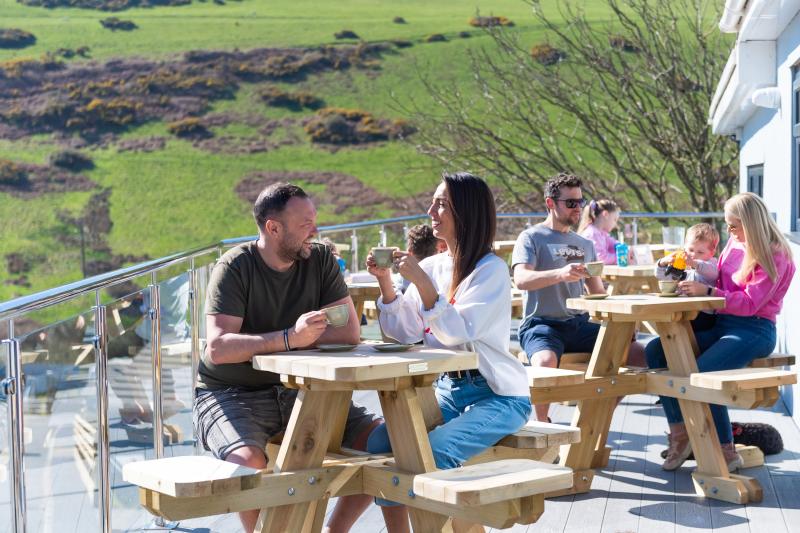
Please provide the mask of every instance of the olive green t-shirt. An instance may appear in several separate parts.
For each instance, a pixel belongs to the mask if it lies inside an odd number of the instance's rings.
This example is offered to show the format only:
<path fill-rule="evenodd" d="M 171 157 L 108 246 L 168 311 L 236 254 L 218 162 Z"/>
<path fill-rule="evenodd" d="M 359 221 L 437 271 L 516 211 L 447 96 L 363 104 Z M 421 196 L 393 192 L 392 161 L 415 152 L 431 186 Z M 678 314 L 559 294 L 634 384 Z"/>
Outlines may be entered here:
<path fill-rule="evenodd" d="M 338 265 L 328 248 L 320 244 L 312 244 L 310 258 L 298 261 L 287 271 L 279 272 L 268 267 L 259 254 L 255 241 L 238 246 L 228 251 L 215 265 L 208 284 L 206 300 L 206 314 L 224 314 L 243 318 L 240 334 L 257 334 L 279 331 L 294 325 L 301 314 L 315 310 L 347 296 L 348 291 Z M 212 363 L 206 349 L 201 357 L 198 376 L 198 388 L 215 389 L 237 386 L 254 389 L 267 388 L 280 383 L 279 375 L 253 369 L 251 362 L 233 363 L 216 365 Z"/>

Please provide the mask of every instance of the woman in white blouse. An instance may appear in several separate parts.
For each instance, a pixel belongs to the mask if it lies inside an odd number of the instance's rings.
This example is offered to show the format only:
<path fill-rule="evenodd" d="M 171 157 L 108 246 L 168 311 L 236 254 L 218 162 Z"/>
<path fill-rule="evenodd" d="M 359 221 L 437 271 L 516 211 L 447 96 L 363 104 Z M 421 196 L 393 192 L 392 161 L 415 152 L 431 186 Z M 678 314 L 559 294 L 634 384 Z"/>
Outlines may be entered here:
<path fill-rule="evenodd" d="M 419 261 L 407 253 L 395 251 L 394 262 L 399 272 L 412 283 L 403 295 L 393 288 L 390 269 L 377 267 L 371 255 L 367 258 L 368 271 L 378 278 L 382 294 L 377 303 L 382 329 L 386 334 L 403 343 L 423 342 L 428 347 L 470 350 L 479 354 L 479 369 L 442 374 L 436 384 L 435 392 L 445 423 L 428 433 L 437 468 L 455 468 L 525 425 L 532 411 L 525 368 L 509 351 L 511 304 L 508 265 L 492 252 L 496 223 L 495 203 L 491 191 L 482 179 L 465 172 L 443 175 L 443 180 L 436 190 L 428 213 L 431 218 L 434 235 L 447 243 L 448 251 Z M 380 500 L 389 533 L 408 530 L 406 509 Z M 370 453 L 383 453 L 391 450 L 386 426 L 379 426 L 369 437 L 367 448 Z"/>

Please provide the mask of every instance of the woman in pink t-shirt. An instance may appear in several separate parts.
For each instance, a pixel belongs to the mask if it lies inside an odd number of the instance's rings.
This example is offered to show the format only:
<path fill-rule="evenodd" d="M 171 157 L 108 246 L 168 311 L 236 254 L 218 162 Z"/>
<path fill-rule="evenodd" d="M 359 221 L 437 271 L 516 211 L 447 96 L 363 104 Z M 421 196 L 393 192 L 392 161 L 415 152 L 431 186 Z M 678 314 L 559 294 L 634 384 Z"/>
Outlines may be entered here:
<path fill-rule="evenodd" d="M 746 367 L 753 359 L 771 354 L 776 344 L 776 318 L 795 271 L 789 246 L 761 199 L 753 193 L 743 193 L 730 198 L 725 205 L 725 218 L 730 238 L 718 261 L 719 276 L 715 287 L 692 281 L 681 282 L 680 289 L 690 296 L 717 296 L 725 298 L 725 308 L 717 311 L 715 323 L 709 330 L 694 331 L 701 352 L 696 361 L 701 372 L 733 369 Z M 677 400 L 670 397 L 660 397 L 670 426 L 669 445 L 666 459 L 662 467 L 666 470 L 676 470 L 692 452 Z M 735 450 L 731 426 L 726 406 L 710 405 L 716 429 L 729 470 L 734 471 L 742 465 L 742 459 Z M 646 346 L 647 361 L 651 368 L 661 368 L 667 366 L 662 345 L 659 339 L 655 339 Z"/>
<path fill-rule="evenodd" d="M 620 214 L 618 206 L 614 201 L 606 199 L 592 200 L 584 209 L 578 229 L 580 235 L 591 240 L 594 244 L 597 260 L 607 264 L 617 264 L 616 247 L 617 242 L 609 233 L 616 228 Z"/>

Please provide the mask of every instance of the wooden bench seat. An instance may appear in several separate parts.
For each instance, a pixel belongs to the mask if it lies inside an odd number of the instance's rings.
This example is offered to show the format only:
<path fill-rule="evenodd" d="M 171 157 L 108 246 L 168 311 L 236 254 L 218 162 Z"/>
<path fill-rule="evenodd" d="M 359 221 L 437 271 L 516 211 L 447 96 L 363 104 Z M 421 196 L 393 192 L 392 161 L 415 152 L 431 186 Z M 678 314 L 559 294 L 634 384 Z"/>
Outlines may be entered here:
<path fill-rule="evenodd" d="M 580 441 L 580 428 L 550 423 L 531 420 L 525 426 L 515 433 L 506 437 L 498 442 L 496 446 L 502 446 L 511 448 L 526 449 L 539 449 L 548 448 L 565 444 L 576 443 Z"/>
<path fill-rule="evenodd" d="M 414 476 L 413 490 L 417 496 L 443 503 L 460 506 L 478 506 L 545 493 L 550 491 L 571 488 L 573 483 L 573 474 L 570 468 L 524 459 L 510 459 L 421 474 Z"/>
<path fill-rule="evenodd" d="M 584 372 L 566 369 L 543 367 L 526 367 L 529 383 L 529 387 L 533 388 L 544 387 L 555 387 L 565 385 L 574 385 L 583 383 L 585 374 Z"/>
<path fill-rule="evenodd" d="M 206 456 L 182 456 L 128 463 L 123 466 L 123 479 L 127 482 L 159 493 L 178 498 L 187 497 L 216 496 L 256 488 L 261 482 L 262 474 L 260 470 L 238 465 Z"/>
<path fill-rule="evenodd" d="M 769 356 L 755 359 L 750 363 L 749 367 L 756 368 L 772 368 L 795 365 L 795 356 L 786 354 L 774 353 Z"/>
<path fill-rule="evenodd" d="M 729 392 L 733 392 L 774 387 L 797 383 L 797 374 L 791 371 L 777 370 L 770 368 L 743 368 L 739 369 L 694 373 L 690 375 L 690 382 L 693 386 Z"/>

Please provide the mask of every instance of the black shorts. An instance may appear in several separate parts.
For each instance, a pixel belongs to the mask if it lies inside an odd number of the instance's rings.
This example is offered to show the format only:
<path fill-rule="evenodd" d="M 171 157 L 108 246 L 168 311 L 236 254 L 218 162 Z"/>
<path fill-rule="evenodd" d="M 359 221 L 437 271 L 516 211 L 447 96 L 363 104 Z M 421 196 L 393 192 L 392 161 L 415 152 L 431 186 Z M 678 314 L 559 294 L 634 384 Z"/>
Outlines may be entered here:
<path fill-rule="evenodd" d="M 218 458 L 223 460 L 233 451 L 243 446 L 254 446 L 265 451 L 268 440 L 286 429 L 298 391 L 278 385 L 266 389 L 260 390 L 250 390 L 233 387 L 217 390 L 196 389 L 193 411 L 193 420 L 199 439 L 206 450 L 210 451 Z M 364 448 L 369 431 L 377 417 L 370 413 L 366 409 L 351 402 L 343 440 L 343 446 Z"/>

